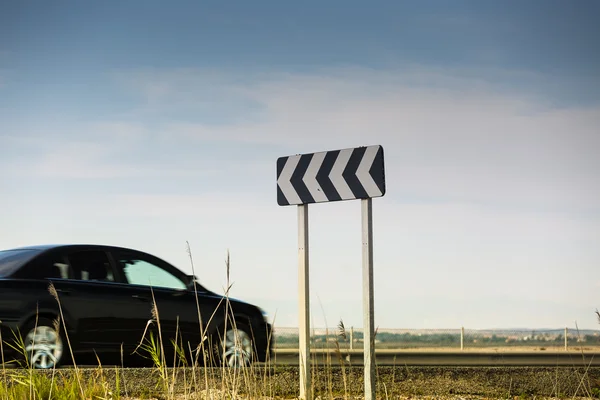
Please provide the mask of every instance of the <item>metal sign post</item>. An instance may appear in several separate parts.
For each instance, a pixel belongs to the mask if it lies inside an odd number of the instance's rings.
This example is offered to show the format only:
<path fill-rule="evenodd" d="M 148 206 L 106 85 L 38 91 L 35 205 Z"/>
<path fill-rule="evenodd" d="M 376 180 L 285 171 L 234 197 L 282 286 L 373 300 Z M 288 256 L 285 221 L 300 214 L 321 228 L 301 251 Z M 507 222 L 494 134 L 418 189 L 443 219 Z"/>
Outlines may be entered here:
<path fill-rule="evenodd" d="M 375 372 L 374 323 L 374 304 L 373 281 L 373 229 L 372 206 L 372 198 L 361 200 L 362 222 L 362 234 L 363 302 L 364 347 L 364 380 L 365 400 L 376 400 Z"/>
<path fill-rule="evenodd" d="M 310 366 L 310 326 L 308 204 L 326 202 L 361 199 L 362 215 L 363 287 L 364 345 L 364 372 L 365 400 L 375 400 L 376 389 L 375 376 L 374 320 L 373 267 L 373 239 L 372 198 L 386 195 L 383 149 L 380 145 L 282 157 L 277 159 L 277 201 L 280 206 L 298 205 L 298 253 L 299 331 L 300 399 L 312 400 Z"/>
<path fill-rule="evenodd" d="M 310 363 L 310 312 L 309 289 L 309 246 L 308 223 L 308 205 L 298 205 L 298 280 L 299 302 L 299 350 L 300 384 L 300 399 L 311 400 L 312 398 L 310 391 L 311 386 Z"/>

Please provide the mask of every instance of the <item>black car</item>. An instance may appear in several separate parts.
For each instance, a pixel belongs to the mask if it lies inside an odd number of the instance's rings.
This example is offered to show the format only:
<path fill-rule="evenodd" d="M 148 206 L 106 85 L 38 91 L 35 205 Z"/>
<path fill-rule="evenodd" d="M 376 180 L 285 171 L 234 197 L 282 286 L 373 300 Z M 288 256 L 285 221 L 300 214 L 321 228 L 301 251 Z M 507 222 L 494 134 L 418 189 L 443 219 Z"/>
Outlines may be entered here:
<path fill-rule="evenodd" d="M 23 359 L 36 368 L 50 368 L 75 361 L 80 357 L 90 356 L 127 362 L 141 361 L 153 353 L 149 348 L 153 342 L 165 357 L 165 361 L 196 362 L 232 366 L 266 361 L 271 353 L 271 327 L 263 311 L 256 306 L 212 292 L 201 285 L 194 276 L 188 275 L 166 262 L 150 254 L 127 248 L 113 246 L 72 244 L 35 246 L 0 251 L 0 327 L 3 354 L 18 359 L 20 349 Z"/>

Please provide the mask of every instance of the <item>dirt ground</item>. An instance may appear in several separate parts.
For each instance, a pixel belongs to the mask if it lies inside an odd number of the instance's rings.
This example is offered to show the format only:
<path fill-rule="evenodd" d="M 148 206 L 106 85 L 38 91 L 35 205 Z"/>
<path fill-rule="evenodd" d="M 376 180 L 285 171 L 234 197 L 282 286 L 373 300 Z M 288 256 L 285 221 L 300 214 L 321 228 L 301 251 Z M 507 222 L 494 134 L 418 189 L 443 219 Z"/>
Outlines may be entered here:
<path fill-rule="evenodd" d="M 385 367 L 379 367 L 377 371 L 377 399 L 518 399 L 532 398 L 539 399 L 562 398 L 600 398 L 600 367 Z M 210 372 L 207 395 L 204 371 L 198 370 L 195 379 L 191 371 L 178 370 L 173 381 L 170 372 L 169 377 L 177 399 L 293 399 L 299 396 L 299 372 L 297 367 L 277 367 L 268 369 L 249 371 L 236 375 L 221 375 L 220 370 Z M 320 367 L 313 369 L 313 391 L 315 400 L 336 399 L 363 399 L 364 384 L 362 367 L 337 368 Z M 119 370 L 105 370 L 102 377 L 108 382 L 117 382 L 115 375 L 118 371 L 122 399 L 166 399 L 165 392 L 161 387 L 159 375 L 151 369 L 123 369 Z M 70 374 L 70 370 L 60 370 L 60 374 Z M 81 371 L 93 377 L 94 371 Z"/>

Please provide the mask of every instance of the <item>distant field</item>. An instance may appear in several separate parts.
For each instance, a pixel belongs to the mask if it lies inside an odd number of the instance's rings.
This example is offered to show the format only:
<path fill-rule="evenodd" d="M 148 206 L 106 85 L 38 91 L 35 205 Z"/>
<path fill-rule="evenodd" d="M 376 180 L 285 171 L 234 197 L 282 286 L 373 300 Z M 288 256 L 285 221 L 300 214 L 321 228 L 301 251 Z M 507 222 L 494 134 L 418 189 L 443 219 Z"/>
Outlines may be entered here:
<path fill-rule="evenodd" d="M 592 330 L 564 329 L 530 330 L 470 330 L 452 329 L 418 330 L 384 329 L 377 331 L 375 345 L 376 349 L 387 349 L 413 351 L 424 351 L 433 350 L 438 351 L 463 349 L 465 351 L 505 352 L 512 351 L 555 351 L 559 350 L 576 351 L 600 351 L 600 331 Z M 363 335 L 361 330 L 352 330 L 336 328 L 330 329 L 316 329 L 312 331 L 311 340 L 311 347 L 317 349 L 335 348 L 346 349 L 350 348 L 359 349 L 363 347 Z M 297 328 L 275 328 L 274 345 L 276 349 L 298 348 L 298 334 Z"/>
<path fill-rule="evenodd" d="M 577 345 L 570 346 L 566 349 L 562 346 L 490 346 L 464 347 L 461 351 L 461 347 L 445 346 L 407 346 L 390 344 L 383 346 L 378 345 L 374 348 L 381 351 L 392 350 L 406 352 L 454 352 L 458 351 L 469 352 L 497 353 L 512 352 L 567 352 L 571 353 L 592 352 L 600 352 L 600 346 L 596 345 L 575 346 Z M 275 347 L 275 351 L 280 350 L 297 349 L 299 344 L 286 344 L 285 346 L 281 345 Z M 334 350 L 336 346 L 322 346 L 312 345 L 311 349 L 327 349 Z M 353 347 L 354 350 L 363 350 L 363 345 L 361 342 Z M 340 350 L 347 350 L 350 346 L 340 346 Z"/>
<path fill-rule="evenodd" d="M 464 347 L 462 351 L 481 352 L 519 352 L 550 351 L 566 351 L 576 353 L 583 352 L 600 352 L 600 345 L 590 345 L 580 346 L 576 345 L 570 346 L 565 350 L 564 346 L 529 346 L 525 345 L 513 346 L 508 345 L 506 346 L 478 346 Z M 443 351 L 453 351 L 461 350 L 460 347 L 448 346 L 407 346 L 400 344 L 387 344 L 385 345 L 376 345 L 376 350 L 398 350 L 410 352 L 415 352 L 434 351 L 438 352 Z M 298 348 L 298 344 L 286 343 L 288 344 L 275 346 L 275 349 L 293 349 Z M 312 348 L 317 349 L 334 349 L 336 346 L 323 346 L 313 345 Z M 362 342 L 354 345 L 353 349 L 360 350 L 364 347 Z M 340 349 L 349 349 L 349 346 L 340 346 Z"/>

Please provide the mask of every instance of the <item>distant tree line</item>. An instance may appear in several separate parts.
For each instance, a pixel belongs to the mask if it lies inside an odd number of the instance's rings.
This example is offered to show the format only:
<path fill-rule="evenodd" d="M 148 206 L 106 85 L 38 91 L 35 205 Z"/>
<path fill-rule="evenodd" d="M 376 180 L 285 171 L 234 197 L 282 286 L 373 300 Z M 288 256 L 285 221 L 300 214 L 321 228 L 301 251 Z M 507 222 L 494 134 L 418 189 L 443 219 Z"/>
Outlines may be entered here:
<path fill-rule="evenodd" d="M 465 346 L 483 346 L 518 345 L 531 346 L 560 345 L 564 343 L 564 334 L 537 333 L 533 332 L 517 332 L 508 334 L 493 334 L 489 335 L 465 333 L 464 342 Z M 437 333 L 417 334 L 406 332 L 402 333 L 384 332 L 377 332 L 375 339 L 377 347 L 455 347 L 460 346 L 460 333 Z M 328 335 L 320 334 L 311 336 L 311 342 L 317 346 L 328 346 L 336 341 L 343 347 L 348 347 L 350 338 L 348 333 L 343 337 L 333 332 Z M 600 345 L 600 336 L 589 334 L 578 336 L 574 334 L 568 338 L 570 343 L 585 343 L 589 345 Z M 297 335 L 276 335 L 275 340 L 276 345 L 288 347 L 300 343 Z M 363 334 L 358 331 L 353 334 L 354 342 L 362 346 Z"/>

